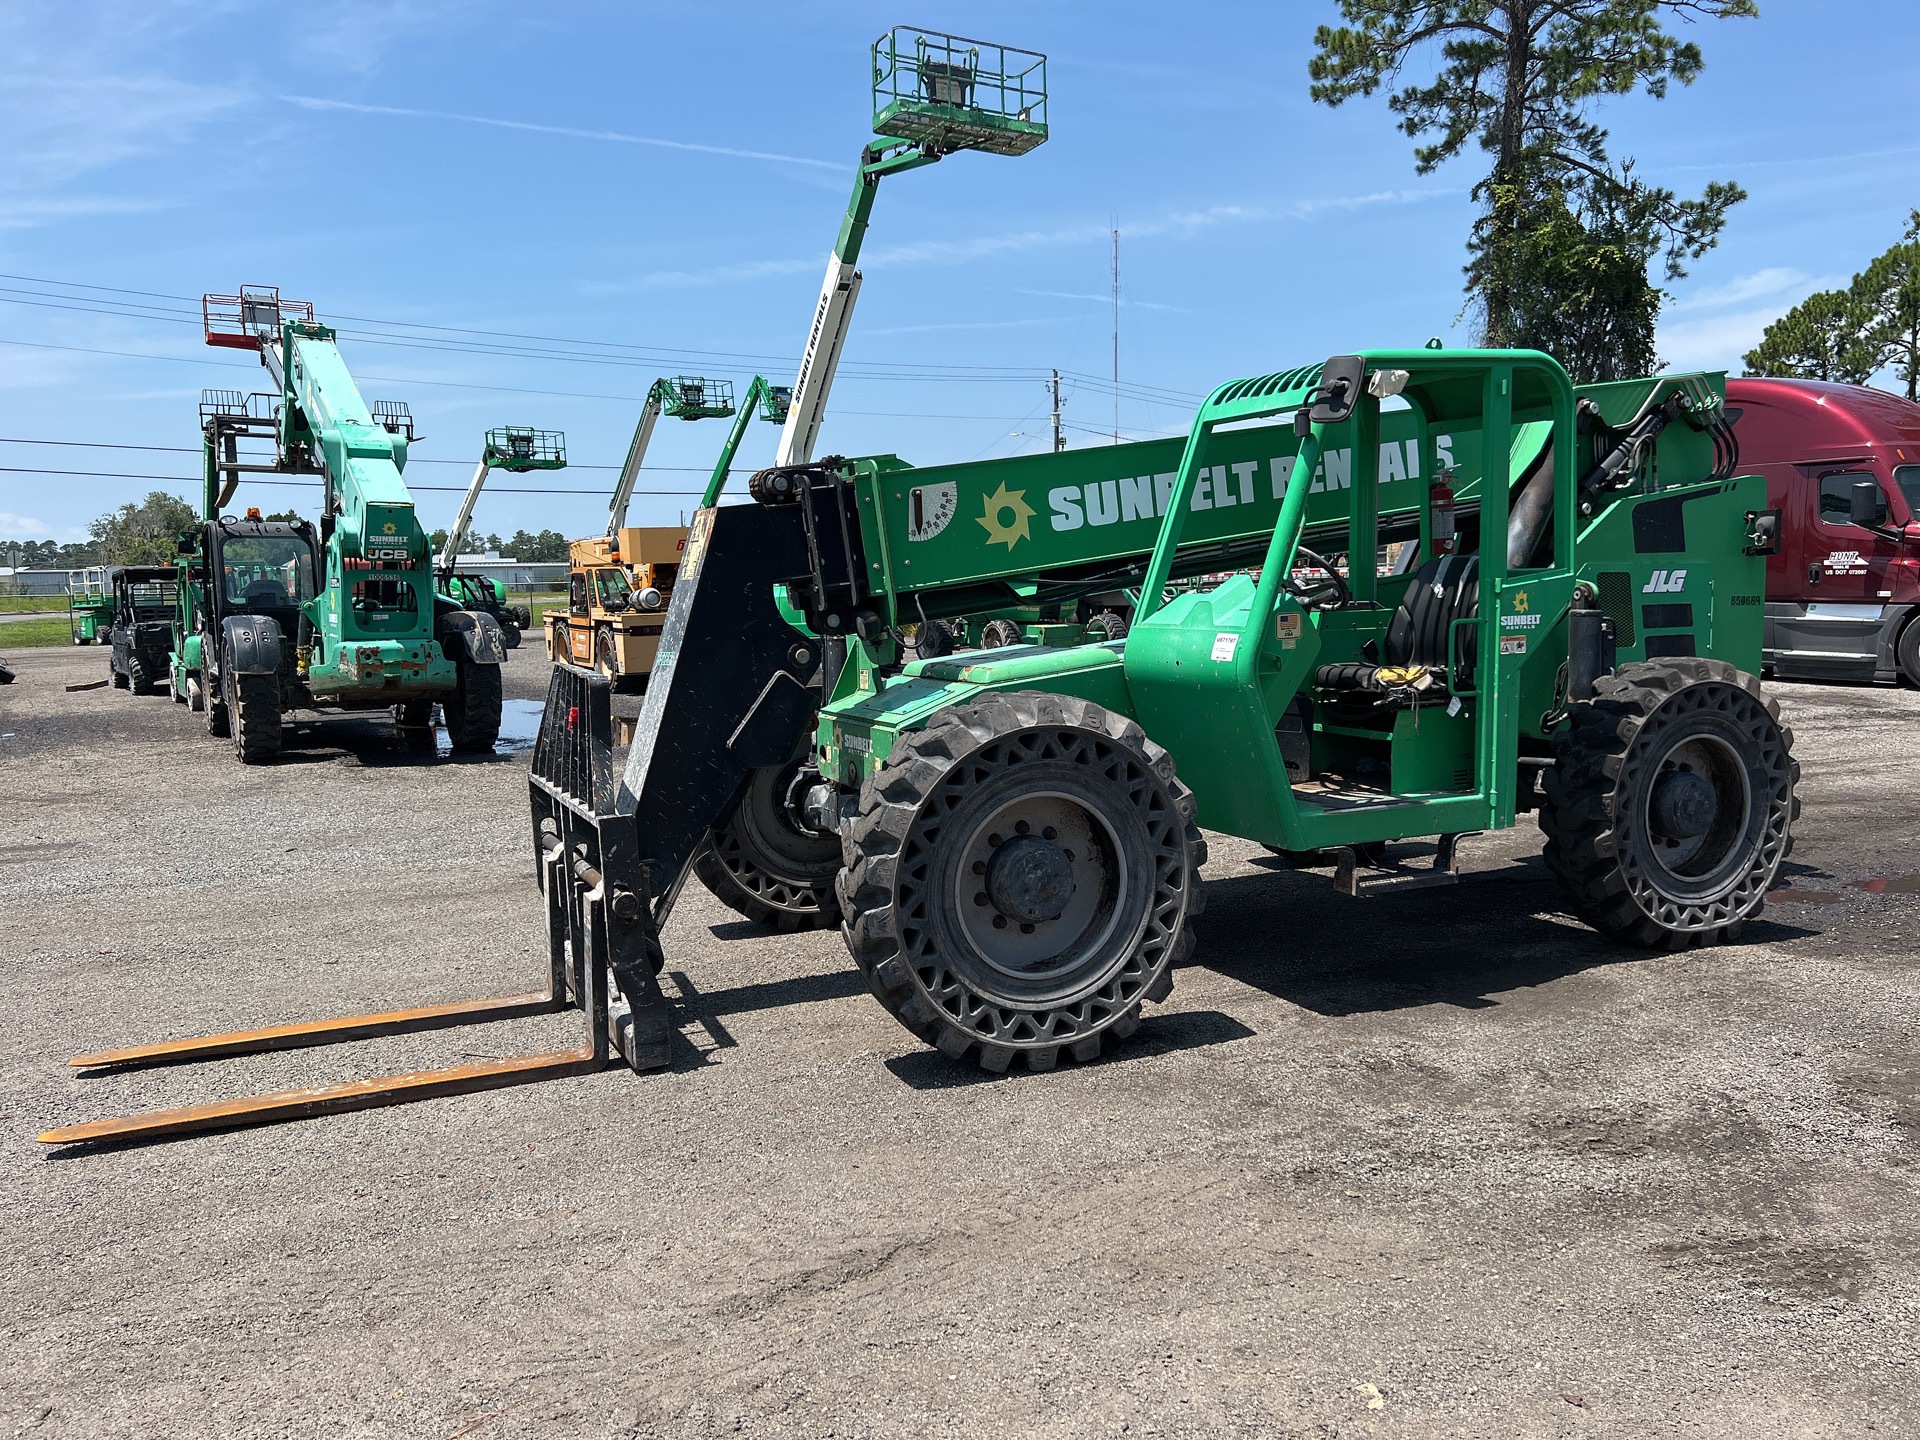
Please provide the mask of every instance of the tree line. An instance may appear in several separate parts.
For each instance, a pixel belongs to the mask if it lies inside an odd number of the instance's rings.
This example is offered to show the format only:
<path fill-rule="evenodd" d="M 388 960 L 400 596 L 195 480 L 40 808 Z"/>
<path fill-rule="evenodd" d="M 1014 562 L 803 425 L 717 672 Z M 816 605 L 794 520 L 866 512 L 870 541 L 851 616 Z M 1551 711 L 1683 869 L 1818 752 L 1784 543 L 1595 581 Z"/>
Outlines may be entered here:
<path fill-rule="evenodd" d="M 1887 368 L 1904 384 L 1907 400 L 1920 399 L 1920 210 L 1914 210 L 1900 240 L 1872 261 L 1843 289 L 1816 292 L 1765 329 L 1761 342 L 1744 356 L 1748 374 L 1815 379 L 1861 384 Z"/>
<path fill-rule="evenodd" d="M 0 539 L 0 564 L 23 569 L 79 569 L 102 565 L 170 564 L 176 553 L 178 535 L 199 527 L 198 511 L 185 498 L 154 490 L 138 503 L 129 502 L 95 519 L 88 527 L 89 538 L 83 542 Z M 551 528 L 532 533 L 522 528 L 507 536 L 471 534 L 468 547 L 530 562 L 567 562 L 569 554 L 567 538 Z M 263 516 L 266 520 L 292 522 L 302 517 L 288 509 Z M 446 537 L 444 529 L 430 536 L 436 554 Z"/>

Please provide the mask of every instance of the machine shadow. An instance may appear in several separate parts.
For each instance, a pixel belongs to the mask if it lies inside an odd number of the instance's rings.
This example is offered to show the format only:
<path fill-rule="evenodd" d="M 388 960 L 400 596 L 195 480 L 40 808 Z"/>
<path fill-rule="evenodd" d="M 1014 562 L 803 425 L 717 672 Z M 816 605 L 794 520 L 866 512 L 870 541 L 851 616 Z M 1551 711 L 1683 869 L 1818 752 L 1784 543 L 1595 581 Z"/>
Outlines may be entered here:
<path fill-rule="evenodd" d="M 1104 1066 L 1142 1060 L 1252 1037 L 1256 1032 L 1237 1019 L 1217 1010 L 1147 1014 L 1137 1032 L 1127 1040 L 1107 1043 L 1097 1064 Z M 953 1061 L 935 1049 L 926 1049 L 887 1059 L 883 1065 L 901 1082 L 917 1090 L 943 1090 L 990 1083 L 1043 1083 L 1052 1075 L 1077 1068 L 1071 1060 L 1062 1059 L 1058 1071 L 1034 1073 L 1017 1063 L 1003 1074 L 986 1071 L 970 1061 Z"/>
<path fill-rule="evenodd" d="M 1298 872 L 1279 862 L 1257 862 L 1265 873 L 1208 882 L 1208 907 L 1197 926 L 1197 946 L 1189 966 L 1208 969 L 1320 1015 L 1338 1017 L 1440 1004 L 1472 1009 L 1495 1007 L 1503 993 L 1544 986 L 1591 969 L 1657 958 L 1665 953 L 1628 947 L 1569 921 L 1572 917 L 1555 882 L 1536 859 L 1503 870 L 1466 876 L 1459 885 L 1355 900 L 1335 891 L 1324 872 Z M 1740 943 L 1777 943 L 1818 933 L 1795 925 L 1763 919 L 1748 923 Z"/>

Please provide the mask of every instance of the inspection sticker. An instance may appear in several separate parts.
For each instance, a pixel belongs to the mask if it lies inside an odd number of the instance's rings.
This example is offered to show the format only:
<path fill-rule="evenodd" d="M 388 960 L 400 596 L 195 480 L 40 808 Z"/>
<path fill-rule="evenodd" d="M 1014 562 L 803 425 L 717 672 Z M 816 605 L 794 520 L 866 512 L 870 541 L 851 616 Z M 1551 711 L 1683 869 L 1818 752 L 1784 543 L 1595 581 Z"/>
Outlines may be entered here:
<path fill-rule="evenodd" d="M 1527 640 L 1525 636 L 1503 636 L 1500 640 L 1500 654 L 1505 655 L 1520 655 L 1527 653 Z"/>
<path fill-rule="evenodd" d="M 1302 628 L 1302 617 L 1298 612 L 1282 611 L 1275 615 L 1275 635 L 1283 650 L 1291 650 L 1297 647 Z"/>
<path fill-rule="evenodd" d="M 1216 634 L 1211 651 L 1211 659 L 1216 662 L 1231 662 L 1236 655 L 1239 634 L 1230 632 L 1221 632 Z"/>

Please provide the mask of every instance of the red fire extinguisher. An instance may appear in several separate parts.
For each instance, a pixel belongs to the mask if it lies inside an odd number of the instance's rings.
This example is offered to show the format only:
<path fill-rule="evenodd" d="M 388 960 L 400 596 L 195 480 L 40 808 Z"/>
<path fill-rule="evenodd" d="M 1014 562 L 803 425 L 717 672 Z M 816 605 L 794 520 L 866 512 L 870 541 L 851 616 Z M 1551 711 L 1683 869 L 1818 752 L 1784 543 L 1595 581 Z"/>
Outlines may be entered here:
<path fill-rule="evenodd" d="M 1429 498 L 1431 521 L 1431 534 L 1434 552 L 1442 555 L 1454 553 L 1456 548 L 1455 506 L 1455 493 L 1451 485 L 1452 472 L 1449 467 L 1439 473 L 1430 488 Z"/>

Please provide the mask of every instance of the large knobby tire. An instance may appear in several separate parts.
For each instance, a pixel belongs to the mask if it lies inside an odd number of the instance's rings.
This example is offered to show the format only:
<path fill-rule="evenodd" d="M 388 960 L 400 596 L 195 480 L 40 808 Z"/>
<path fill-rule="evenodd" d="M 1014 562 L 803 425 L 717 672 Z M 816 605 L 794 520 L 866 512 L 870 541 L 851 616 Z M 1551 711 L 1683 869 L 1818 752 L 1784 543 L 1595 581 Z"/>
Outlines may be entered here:
<path fill-rule="evenodd" d="M 715 897 L 750 920 L 784 933 L 824 929 L 840 924 L 841 909 L 834 885 L 843 862 L 840 838 L 807 829 L 799 813 L 806 789 L 820 779 L 810 760 L 754 770 L 734 804 L 709 831 L 708 840 L 694 859 L 694 872 Z"/>
<path fill-rule="evenodd" d="M 603 626 L 596 629 L 595 644 L 595 668 L 604 676 L 617 684 L 620 678 L 618 654 L 612 628 Z"/>
<path fill-rule="evenodd" d="M 455 753 L 490 752 L 499 736 L 503 705 L 502 679 L 499 665 L 460 660 L 457 664 L 457 682 L 455 692 L 442 701 L 442 710 L 451 750 Z"/>
<path fill-rule="evenodd" d="M 1579 912 L 1600 931 L 1631 944 L 1673 950 L 1733 941 L 1746 921 L 1757 914 L 1791 844 L 1791 825 L 1798 812 L 1791 731 L 1780 724 L 1778 704 L 1764 697 L 1758 680 L 1724 662 L 1691 658 L 1631 665 L 1597 683 L 1594 699 L 1573 706 L 1569 724 L 1556 738 L 1555 764 L 1545 776 L 1545 802 L 1539 813 L 1546 863 L 1571 894 Z"/>
<path fill-rule="evenodd" d="M 256 764 L 275 758 L 281 753 L 283 736 L 278 677 L 271 674 L 230 674 L 230 692 L 228 697 L 233 745 L 237 756 L 243 763 Z"/>
<path fill-rule="evenodd" d="M 1088 638 L 1090 643 L 1111 643 L 1125 639 L 1129 629 L 1127 621 L 1116 612 L 1104 611 L 1092 617 L 1087 623 Z"/>
<path fill-rule="evenodd" d="M 1063 1050 L 1080 1062 L 1095 1059 L 1106 1038 L 1124 1039 L 1138 1027 L 1141 1004 L 1164 999 L 1193 943 L 1189 922 L 1203 906 L 1198 873 L 1207 856 L 1191 793 L 1176 778 L 1170 757 L 1131 721 L 1080 699 L 1016 691 L 936 715 L 925 730 L 905 737 L 862 789 L 859 812 L 844 832 L 847 867 L 840 879 L 845 939 L 876 997 L 911 1031 L 955 1060 L 974 1053 L 983 1068 L 1001 1072 L 1022 1055 L 1033 1070 L 1051 1069 Z"/>
<path fill-rule="evenodd" d="M 1908 621 L 1897 640 L 1896 655 L 1899 673 L 1908 685 L 1920 687 L 1920 615 Z"/>
<path fill-rule="evenodd" d="M 119 689 L 131 689 L 131 683 L 129 675 L 121 670 L 111 650 L 108 657 L 109 676 L 112 688 Z"/>
<path fill-rule="evenodd" d="M 153 687 L 154 681 L 144 661 L 136 654 L 131 654 L 128 661 L 127 682 L 131 692 L 137 695 L 149 694 Z"/>
<path fill-rule="evenodd" d="M 1003 648 L 1025 644 L 1023 632 L 1017 623 L 1006 619 L 996 619 L 988 622 L 982 629 L 980 643 L 981 649 Z"/>

